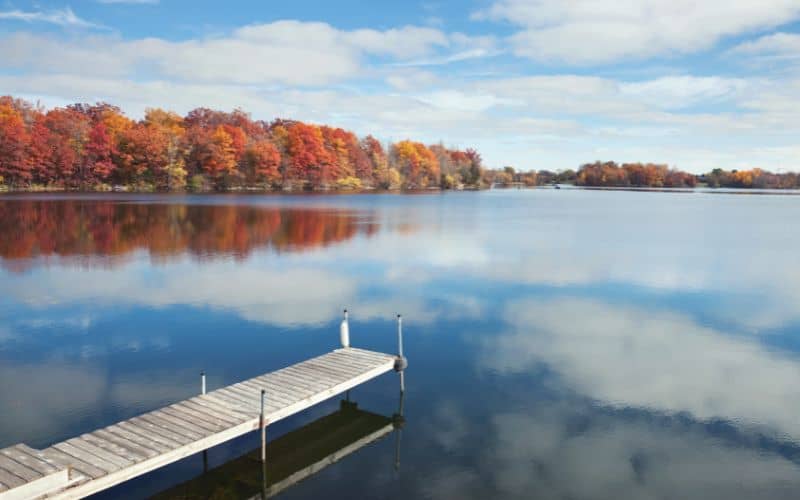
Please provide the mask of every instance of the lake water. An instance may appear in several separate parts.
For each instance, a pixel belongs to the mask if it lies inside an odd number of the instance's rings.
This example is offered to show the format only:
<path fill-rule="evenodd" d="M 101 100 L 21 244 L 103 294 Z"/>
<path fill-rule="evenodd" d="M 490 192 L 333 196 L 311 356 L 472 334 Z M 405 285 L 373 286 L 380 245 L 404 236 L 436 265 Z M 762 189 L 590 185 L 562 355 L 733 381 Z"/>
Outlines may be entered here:
<path fill-rule="evenodd" d="M 800 200 L 798 196 L 592 191 L 562 189 L 409 195 L 211 196 L 134 195 L 0 196 L 0 447 L 22 442 L 39 448 L 199 393 L 199 371 L 206 370 L 210 390 L 337 348 L 341 308 L 351 309 L 351 342 L 358 347 L 396 353 L 395 314 L 403 313 L 407 369 L 403 431 L 372 443 L 283 492 L 282 498 L 543 498 L 547 499 L 784 498 L 800 495 Z M 100 498 L 141 498 L 168 490 L 203 473 L 199 454 L 101 494 Z M 350 397 L 362 409 L 388 417 L 399 411 L 398 376 L 389 374 L 352 391 Z M 270 427 L 270 440 L 337 411 L 336 398 Z M 256 433 L 207 452 L 210 469 L 260 446 Z M 209 481 L 193 495 L 226 499 L 224 488 Z"/>

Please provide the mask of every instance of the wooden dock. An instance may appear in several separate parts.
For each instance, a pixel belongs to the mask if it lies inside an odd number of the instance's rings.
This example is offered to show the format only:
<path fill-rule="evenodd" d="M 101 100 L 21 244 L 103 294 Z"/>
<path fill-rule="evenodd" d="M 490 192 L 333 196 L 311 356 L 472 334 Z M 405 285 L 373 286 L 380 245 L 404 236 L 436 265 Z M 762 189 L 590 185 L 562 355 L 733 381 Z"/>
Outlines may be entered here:
<path fill-rule="evenodd" d="M 347 347 L 291 366 L 173 404 L 51 446 L 43 450 L 36 450 L 22 444 L 0 450 L 0 500 L 48 498 L 67 499 L 81 498 L 104 490 L 260 428 L 262 397 L 261 392 L 265 390 L 264 427 L 346 391 L 394 369 L 397 356 Z"/>

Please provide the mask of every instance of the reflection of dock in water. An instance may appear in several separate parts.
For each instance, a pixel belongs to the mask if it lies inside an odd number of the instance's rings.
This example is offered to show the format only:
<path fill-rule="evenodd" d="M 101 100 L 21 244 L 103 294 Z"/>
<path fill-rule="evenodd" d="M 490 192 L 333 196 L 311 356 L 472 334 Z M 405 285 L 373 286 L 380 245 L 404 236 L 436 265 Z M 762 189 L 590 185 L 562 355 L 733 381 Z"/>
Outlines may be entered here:
<path fill-rule="evenodd" d="M 274 496 L 366 446 L 389 435 L 401 420 L 397 416 L 387 417 L 359 409 L 356 403 L 342 401 L 339 410 L 288 433 L 268 443 L 266 464 L 261 462 L 259 448 L 206 472 L 200 476 L 154 496 L 154 500 L 180 500 L 215 498 L 269 498 Z"/>

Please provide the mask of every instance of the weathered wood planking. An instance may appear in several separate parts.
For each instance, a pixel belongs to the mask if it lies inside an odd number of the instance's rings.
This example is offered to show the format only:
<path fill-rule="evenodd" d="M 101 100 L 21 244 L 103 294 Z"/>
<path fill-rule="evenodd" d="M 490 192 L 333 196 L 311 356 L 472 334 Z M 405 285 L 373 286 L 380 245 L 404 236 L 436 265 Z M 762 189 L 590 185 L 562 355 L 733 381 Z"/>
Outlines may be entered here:
<path fill-rule="evenodd" d="M 186 400 L 68 440 L 41 451 L 20 444 L 0 451 L 0 500 L 12 500 L 45 497 L 63 499 L 83 498 L 252 431 L 258 429 L 262 388 L 266 393 L 265 422 L 270 424 L 294 414 L 370 380 L 393 369 L 396 356 L 353 348 L 344 348 L 306 361 Z"/>

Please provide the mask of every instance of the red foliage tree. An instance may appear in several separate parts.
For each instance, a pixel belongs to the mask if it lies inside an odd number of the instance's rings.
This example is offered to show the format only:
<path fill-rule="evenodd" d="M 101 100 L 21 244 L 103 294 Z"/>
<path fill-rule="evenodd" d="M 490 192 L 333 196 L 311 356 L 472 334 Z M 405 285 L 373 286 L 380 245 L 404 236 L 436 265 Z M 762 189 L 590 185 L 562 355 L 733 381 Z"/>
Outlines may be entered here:
<path fill-rule="evenodd" d="M 267 140 L 261 140 L 255 142 L 248 147 L 244 154 L 245 174 L 248 182 L 258 182 L 277 183 L 280 179 L 280 173 L 279 169 L 281 162 L 281 157 L 280 153 L 273 143 Z"/>
<path fill-rule="evenodd" d="M 325 174 L 332 162 L 329 153 L 325 147 L 321 130 L 317 126 L 296 122 L 288 129 L 288 152 L 290 157 L 288 177 L 292 180 L 302 180 L 317 184 L 327 180 Z"/>
<path fill-rule="evenodd" d="M 83 180 L 85 182 L 107 181 L 111 176 L 114 171 L 115 166 L 112 160 L 113 156 L 117 154 L 116 146 L 112 141 L 105 124 L 103 121 L 98 121 L 90 130 L 87 143 L 85 147 L 85 172 Z"/>
<path fill-rule="evenodd" d="M 31 166 L 27 159 L 26 150 L 29 139 L 21 114 L 11 106 L 7 104 L 0 103 L 0 175 L 5 182 L 13 185 L 28 184 L 32 178 Z"/>
<path fill-rule="evenodd" d="M 87 116 L 76 110 L 67 108 L 55 108 L 45 115 L 44 124 L 48 131 L 46 137 L 47 143 L 43 149 L 45 153 L 42 161 L 43 165 L 41 169 L 45 174 L 47 182 L 69 183 L 74 181 L 74 176 L 80 167 L 85 145 L 90 127 L 90 122 Z"/>

